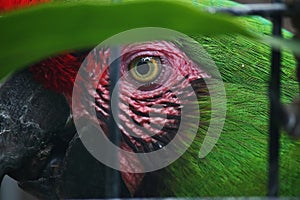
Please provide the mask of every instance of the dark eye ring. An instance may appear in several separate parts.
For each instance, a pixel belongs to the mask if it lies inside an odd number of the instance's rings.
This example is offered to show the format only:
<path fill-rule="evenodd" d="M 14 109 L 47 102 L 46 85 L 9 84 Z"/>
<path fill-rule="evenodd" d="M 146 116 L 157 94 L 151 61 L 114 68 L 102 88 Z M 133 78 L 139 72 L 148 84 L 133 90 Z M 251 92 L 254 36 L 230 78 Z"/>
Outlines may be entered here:
<path fill-rule="evenodd" d="M 162 63 L 159 57 L 143 56 L 142 57 L 138 57 L 133 60 L 129 65 L 128 70 L 129 68 L 129 72 L 132 78 L 137 81 L 143 83 L 148 83 L 152 82 L 157 79 L 161 72 L 162 68 Z"/>

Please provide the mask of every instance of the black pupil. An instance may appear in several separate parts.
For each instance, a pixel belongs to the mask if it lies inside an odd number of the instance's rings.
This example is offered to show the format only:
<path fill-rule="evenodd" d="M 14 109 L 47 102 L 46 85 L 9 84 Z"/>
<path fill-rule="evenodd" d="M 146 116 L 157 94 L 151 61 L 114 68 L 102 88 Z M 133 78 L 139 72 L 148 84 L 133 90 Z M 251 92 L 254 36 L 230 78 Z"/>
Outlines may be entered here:
<path fill-rule="evenodd" d="M 137 63 L 136 69 L 139 74 L 144 75 L 148 73 L 150 69 L 149 63 L 150 64 L 148 61 L 141 61 Z"/>

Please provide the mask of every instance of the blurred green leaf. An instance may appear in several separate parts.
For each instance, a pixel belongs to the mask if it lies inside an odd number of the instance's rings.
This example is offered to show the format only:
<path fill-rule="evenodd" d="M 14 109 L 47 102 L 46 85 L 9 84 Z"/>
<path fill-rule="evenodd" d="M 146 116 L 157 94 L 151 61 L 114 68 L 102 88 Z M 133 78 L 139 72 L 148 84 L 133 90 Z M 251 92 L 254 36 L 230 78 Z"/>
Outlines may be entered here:
<path fill-rule="evenodd" d="M 279 49 L 286 49 L 293 52 L 294 54 L 299 55 L 300 55 L 300 41 L 295 39 L 285 39 L 277 37 L 263 36 L 265 37 L 260 38 L 260 40 L 264 43 L 268 44 L 274 48 Z"/>
<path fill-rule="evenodd" d="M 101 4 L 89 1 L 87 2 L 51 3 L 3 14 L 0 18 L 0 65 L 1 69 L 0 74 L 0 78 L 17 69 L 59 52 L 72 49 L 73 50 L 89 47 L 94 47 L 102 41 L 113 35 L 129 29 L 141 27 L 160 27 L 172 29 L 190 35 L 209 35 L 237 33 L 250 36 L 247 30 L 238 25 L 238 20 L 228 16 L 222 15 L 214 15 L 201 11 L 198 7 L 173 1 L 146 1 L 138 2 L 132 1 L 124 3 L 109 4 L 109 3 Z"/>

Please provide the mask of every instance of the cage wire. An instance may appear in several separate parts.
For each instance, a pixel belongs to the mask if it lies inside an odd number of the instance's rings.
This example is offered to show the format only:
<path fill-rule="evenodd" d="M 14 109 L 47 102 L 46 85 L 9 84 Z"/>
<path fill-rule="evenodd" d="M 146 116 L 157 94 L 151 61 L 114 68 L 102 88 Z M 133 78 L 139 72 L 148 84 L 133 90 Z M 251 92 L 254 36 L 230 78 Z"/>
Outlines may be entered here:
<path fill-rule="evenodd" d="M 279 145 L 280 137 L 280 111 L 280 79 L 281 51 L 273 48 L 271 56 L 271 76 L 269 86 L 270 115 L 269 126 L 269 160 L 268 183 L 268 191 L 267 195 L 273 197 L 271 196 L 277 197 L 279 193 L 279 155 L 280 143 Z M 282 17 L 280 14 L 272 17 L 272 21 L 273 25 L 272 32 L 273 36 L 282 37 Z M 273 0 L 273 3 L 282 3 L 281 0 Z"/>

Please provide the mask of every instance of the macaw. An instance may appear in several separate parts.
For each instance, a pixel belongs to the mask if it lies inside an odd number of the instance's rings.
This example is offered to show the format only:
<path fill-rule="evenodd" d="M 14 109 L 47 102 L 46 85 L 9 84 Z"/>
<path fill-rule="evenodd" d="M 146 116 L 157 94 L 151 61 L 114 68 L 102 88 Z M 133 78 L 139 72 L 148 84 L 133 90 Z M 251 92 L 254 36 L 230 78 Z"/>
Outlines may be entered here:
<path fill-rule="evenodd" d="M 125 158 L 119 155 L 119 164 L 123 170 L 117 171 L 120 180 L 118 197 L 171 197 L 262 196 L 266 195 L 267 178 L 268 112 L 268 85 L 270 66 L 270 47 L 240 35 L 206 36 L 194 36 L 193 41 L 185 38 L 179 38 L 169 41 L 160 40 L 134 43 L 121 46 L 120 74 L 127 74 L 119 88 L 119 110 L 120 148 L 133 153 L 147 153 L 167 149 L 167 145 L 176 137 L 181 121 L 181 113 L 193 94 L 187 88 L 191 87 L 196 94 L 200 115 L 195 115 L 191 109 L 185 124 L 184 132 L 196 126 L 197 130 L 192 142 L 182 156 L 167 166 L 155 171 L 133 173 L 132 166 L 144 167 L 137 157 Z M 0 160 L 0 176 L 7 174 L 19 181 L 20 187 L 42 199 L 77 198 L 98 198 L 105 197 L 107 178 L 105 173 L 109 167 L 95 158 L 85 147 L 73 120 L 90 120 L 104 130 L 103 134 L 109 137 L 110 98 L 109 63 L 112 48 L 108 47 L 94 51 L 90 49 L 74 52 L 63 53 L 38 62 L 12 75 L 0 88 Z M 208 53 L 220 72 L 226 93 L 227 109 L 225 123 L 219 139 L 209 154 L 199 157 L 199 151 L 211 123 L 212 114 L 211 110 L 212 102 L 211 95 L 220 91 L 209 91 L 206 79 L 214 79 L 215 75 L 210 69 L 211 65 L 203 62 L 203 54 L 199 45 Z M 284 134 L 281 140 L 280 159 L 280 194 L 284 196 L 299 196 L 300 170 L 298 166 L 300 162 L 299 142 L 292 140 Z M 295 60 L 290 52 L 284 52 L 282 60 L 282 99 L 284 103 L 291 101 L 298 92 L 298 84 L 295 71 Z M 252 32 L 269 35 L 271 27 L 271 23 L 260 17 L 243 17 L 243 25 Z M 198 3 L 203 7 L 237 5 L 233 2 L 225 0 L 220 1 L 204 0 Z M 95 72 L 88 67 L 100 59 L 101 74 Z M 93 91 L 84 85 L 88 77 L 95 78 Z M 82 99 L 89 95 L 93 98 L 93 102 L 82 103 Z M 72 96 L 75 91 L 81 91 L 83 95 Z M 190 138 L 181 137 L 183 145 Z M 292 37 L 291 33 L 284 31 L 285 37 Z M 86 68 L 82 73 L 78 72 L 83 64 Z M 193 119 L 200 119 L 199 124 L 193 124 Z M 135 84 L 141 85 L 138 89 L 132 90 Z M 90 110 L 96 111 L 96 119 L 92 115 Z"/>

